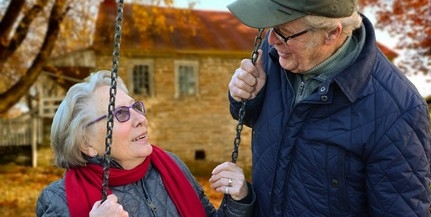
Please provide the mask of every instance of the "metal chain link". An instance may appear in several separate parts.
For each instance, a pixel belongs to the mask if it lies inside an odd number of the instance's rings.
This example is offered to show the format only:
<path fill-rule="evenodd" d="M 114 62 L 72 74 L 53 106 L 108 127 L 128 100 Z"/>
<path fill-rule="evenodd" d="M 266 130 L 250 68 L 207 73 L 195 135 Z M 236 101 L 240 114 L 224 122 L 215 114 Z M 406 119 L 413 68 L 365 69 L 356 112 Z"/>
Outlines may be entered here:
<path fill-rule="evenodd" d="M 114 51 L 112 56 L 113 60 L 113 65 L 112 70 L 111 77 L 110 100 L 108 108 L 107 134 L 105 140 L 105 151 L 103 159 L 103 171 L 102 194 L 102 203 L 106 200 L 108 192 L 109 182 L 110 157 L 112 140 L 112 132 L 114 124 L 113 120 L 114 116 L 115 103 L 116 89 L 118 74 L 118 69 L 120 54 L 121 32 L 123 19 L 123 15 L 124 1 L 120 0 L 117 4 L 117 15 L 115 28 L 114 43 Z M 234 142 L 234 149 L 232 153 L 232 162 L 236 163 L 238 155 L 238 150 L 241 139 L 241 134 L 243 127 L 243 119 L 245 115 L 245 110 L 246 100 L 243 100 L 241 107 L 239 111 L 239 116 L 238 123 L 236 128 L 237 132 Z M 259 32 L 258 36 L 256 36 L 254 43 L 254 49 L 251 56 L 252 58 L 252 62 L 254 65 L 258 57 L 258 50 L 260 47 L 262 40 L 262 34 L 264 30 L 263 28 L 258 30 Z"/>
<path fill-rule="evenodd" d="M 243 119 L 245 115 L 245 112 L 246 100 L 242 100 L 242 104 L 240 108 L 239 113 L 238 123 L 236 129 L 237 132 L 234 141 L 234 147 L 232 153 L 232 163 L 236 163 L 238 156 L 238 150 L 241 140 L 241 134 L 243 127 Z M 251 58 L 253 64 L 255 64 L 257 60 L 259 54 L 258 53 L 258 49 L 259 49 L 262 42 L 262 34 L 264 30 L 263 28 L 257 30 L 259 31 L 258 35 L 255 37 L 254 46 L 254 50 L 252 51 Z"/>
<path fill-rule="evenodd" d="M 240 141 L 241 143 L 241 134 L 243 127 L 243 119 L 245 115 L 245 112 L 246 100 L 242 100 L 242 104 L 240 108 L 239 113 L 238 123 L 236 129 L 237 132 L 234 141 L 234 147 L 232 153 L 232 162 L 236 164 L 238 156 Z M 262 34 L 264 30 L 264 28 L 260 28 L 262 29 L 258 29 L 258 34 L 255 38 L 254 44 L 254 48 L 251 55 L 251 59 L 253 64 L 255 64 L 257 60 L 259 54 L 258 53 L 258 49 L 259 49 L 262 42 Z M 226 204 L 228 194 L 225 194 L 222 203 L 224 204 L 223 207 L 223 211 L 225 216 L 227 216 L 227 202 Z"/>
<path fill-rule="evenodd" d="M 105 140 L 105 151 L 102 164 L 103 164 L 103 169 L 102 192 L 102 204 L 106 199 L 108 194 L 109 182 L 109 172 L 111 160 L 110 156 L 111 152 L 112 137 L 112 133 L 114 125 L 113 119 L 114 117 L 115 104 L 115 100 L 117 89 L 118 68 L 120 56 L 121 31 L 122 27 L 123 17 L 123 12 L 124 4 L 123 0 L 119 0 L 117 4 L 117 16 L 115 25 L 114 46 L 114 50 L 112 56 L 112 62 L 113 64 L 111 74 L 110 100 L 108 108 L 107 132 Z"/>

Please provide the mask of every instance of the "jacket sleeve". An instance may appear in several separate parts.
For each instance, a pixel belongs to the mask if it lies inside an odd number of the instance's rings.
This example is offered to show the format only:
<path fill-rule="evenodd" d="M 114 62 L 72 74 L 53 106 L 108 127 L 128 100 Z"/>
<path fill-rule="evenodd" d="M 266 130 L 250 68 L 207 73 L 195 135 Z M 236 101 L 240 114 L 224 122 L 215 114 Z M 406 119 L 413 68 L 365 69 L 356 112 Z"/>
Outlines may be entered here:
<path fill-rule="evenodd" d="M 46 187 L 41 193 L 38 198 L 36 206 L 36 217 L 70 217 L 69 210 L 67 204 L 66 198 L 63 196 L 65 195 L 64 188 L 62 185 L 63 182 L 61 180 L 53 183 Z"/>
<path fill-rule="evenodd" d="M 394 122 L 388 121 L 390 127 L 385 127 L 386 133 L 375 143 L 374 147 L 368 147 L 369 153 L 367 172 L 367 186 L 369 194 L 369 205 L 373 216 L 390 216 L 394 217 L 413 216 L 429 216 L 430 200 L 430 146 L 431 142 L 430 135 L 429 115 L 425 104 L 414 108 L 398 117 Z"/>
<path fill-rule="evenodd" d="M 249 193 L 252 195 L 248 195 L 251 199 L 250 203 L 242 203 L 234 200 L 229 196 L 224 196 L 219 209 L 217 211 L 216 215 L 212 215 L 212 216 L 223 217 L 249 217 L 253 216 L 253 208 L 256 201 L 256 196 L 251 184 L 252 183 L 248 183 Z"/>

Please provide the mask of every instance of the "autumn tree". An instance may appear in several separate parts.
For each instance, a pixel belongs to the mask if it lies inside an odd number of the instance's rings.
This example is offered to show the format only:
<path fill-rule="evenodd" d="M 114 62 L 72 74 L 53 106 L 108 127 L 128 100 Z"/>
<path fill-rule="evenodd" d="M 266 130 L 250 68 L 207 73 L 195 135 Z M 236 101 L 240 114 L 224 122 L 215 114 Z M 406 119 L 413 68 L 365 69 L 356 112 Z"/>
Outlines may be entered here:
<path fill-rule="evenodd" d="M 90 1 L 78 0 L 11 0 L 7 1 L 3 1 L 0 7 L 0 13 L 1 17 L 0 26 L 0 74 L 2 78 L 0 82 L 0 114 L 3 114 L 24 96 L 37 79 L 48 60 L 54 53 L 58 54 L 68 51 L 72 47 L 88 40 L 88 34 L 84 34 L 88 30 L 86 21 L 82 21 L 85 17 L 83 11 L 88 12 L 88 7 L 82 7 L 83 3 Z M 74 25 L 79 18 L 81 20 L 80 25 Z"/>
<path fill-rule="evenodd" d="M 55 71 L 55 67 L 48 65 L 48 60 L 74 50 L 82 49 L 91 45 L 97 11 L 101 0 L 6 0 L 0 2 L 0 77 L 0 99 L 0 115 L 4 114 L 24 96 L 28 94 L 29 90 L 43 70 L 48 71 Z M 164 24 L 164 17 L 158 15 L 158 6 L 173 7 L 174 0 L 127 0 L 123 3 L 129 3 L 151 5 L 149 11 L 134 11 L 137 27 L 144 33 L 150 28 L 156 32 L 170 32 L 172 27 Z M 177 14 L 177 18 L 188 19 L 182 14 Z M 194 2 L 189 1 L 189 7 L 193 8 Z M 104 0 L 117 3 L 119 1 L 109 0 Z M 123 29 L 124 33 L 127 34 L 127 29 Z"/>
<path fill-rule="evenodd" d="M 398 37 L 399 41 L 396 48 L 402 51 L 402 52 L 397 64 L 402 71 L 407 74 L 413 74 L 422 73 L 427 74 L 431 72 L 431 1 L 427 0 L 360 0 L 360 5 L 372 9 L 376 16 L 377 23 L 375 24 L 376 28 L 389 32 L 392 37 Z"/>

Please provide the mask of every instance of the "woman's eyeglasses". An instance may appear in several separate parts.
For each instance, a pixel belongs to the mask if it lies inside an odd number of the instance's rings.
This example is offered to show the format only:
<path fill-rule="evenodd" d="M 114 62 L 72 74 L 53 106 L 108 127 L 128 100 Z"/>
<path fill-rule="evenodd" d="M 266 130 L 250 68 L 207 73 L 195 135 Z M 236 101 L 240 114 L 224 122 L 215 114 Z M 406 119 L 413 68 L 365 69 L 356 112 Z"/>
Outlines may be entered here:
<path fill-rule="evenodd" d="M 304 34 L 310 31 L 310 29 L 307 29 L 305 30 L 287 37 L 282 34 L 279 30 L 275 28 L 271 28 L 271 32 L 272 30 L 279 38 L 281 40 L 286 44 L 288 40 L 290 40 L 294 38 Z"/>
<path fill-rule="evenodd" d="M 145 115 L 146 111 L 145 112 L 145 107 L 142 101 L 136 101 L 138 102 L 134 102 L 132 105 L 128 106 L 120 106 L 114 109 L 114 115 L 116 119 L 120 122 L 125 122 L 129 120 L 131 115 L 130 112 L 130 108 L 134 109 L 137 112 L 142 115 Z M 93 121 L 86 125 L 86 127 L 87 127 L 109 116 L 106 114 L 102 116 Z"/>

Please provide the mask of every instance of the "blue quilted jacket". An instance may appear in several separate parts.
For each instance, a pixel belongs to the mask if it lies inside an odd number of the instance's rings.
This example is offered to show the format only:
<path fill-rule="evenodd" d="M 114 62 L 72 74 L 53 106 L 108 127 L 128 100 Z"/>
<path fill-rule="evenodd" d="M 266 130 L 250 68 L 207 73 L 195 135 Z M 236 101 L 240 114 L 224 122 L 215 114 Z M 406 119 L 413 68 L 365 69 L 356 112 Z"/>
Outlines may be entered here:
<path fill-rule="evenodd" d="M 264 40 L 262 45 L 265 70 L 267 74 L 267 80 L 264 88 L 256 98 L 247 102 L 244 123 L 252 129 L 252 150 L 253 158 L 252 179 L 257 198 L 255 216 L 269 217 L 276 216 L 311 217 L 326 216 L 388 216 L 392 217 L 429 216 L 430 196 L 430 125 L 427 105 L 416 89 L 396 67 L 392 65 L 377 47 L 373 27 L 365 16 L 363 23 L 366 30 L 366 41 L 363 49 L 355 62 L 332 78 L 323 82 L 315 92 L 293 107 L 292 73 L 286 72 L 280 67 L 275 49 Z M 229 95 L 231 115 L 237 120 L 241 103 L 235 101 Z"/>

